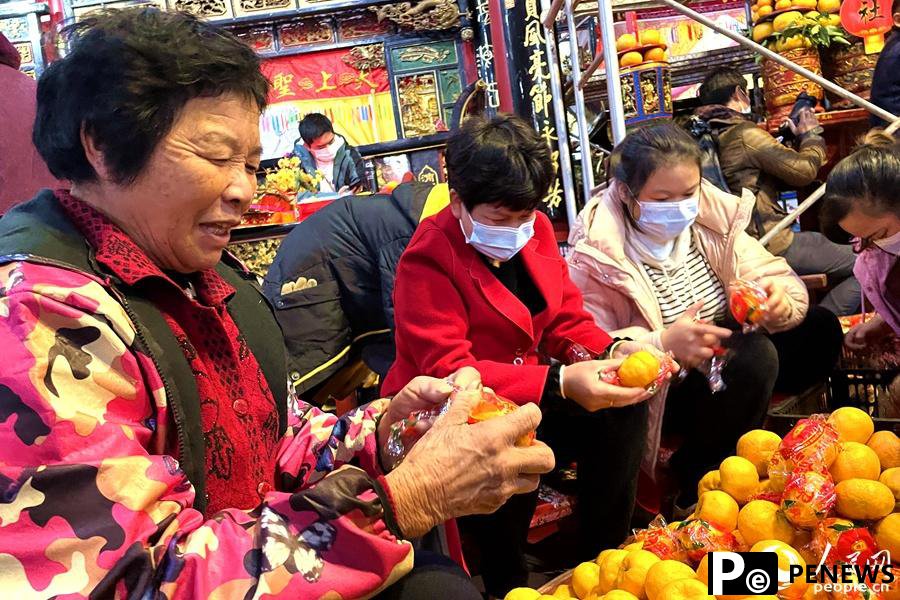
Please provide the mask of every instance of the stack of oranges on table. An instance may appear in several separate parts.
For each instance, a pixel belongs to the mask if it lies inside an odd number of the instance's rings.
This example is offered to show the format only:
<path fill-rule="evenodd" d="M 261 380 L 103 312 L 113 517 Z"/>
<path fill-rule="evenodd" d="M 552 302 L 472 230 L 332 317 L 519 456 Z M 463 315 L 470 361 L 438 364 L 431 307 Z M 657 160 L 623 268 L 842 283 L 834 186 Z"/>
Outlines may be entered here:
<path fill-rule="evenodd" d="M 807 582 L 804 575 L 789 581 L 790 565 L 799 565 L 806 573 L 806 566 L 865 565 L 889 557 L 900 564 L 900 438 L 891 431 L 875 431 L 874 421 L 864 411 L 846 406 L 828 415 L 814 415 L 799 422 L 783 439 L 771 431 L 752 430 L 740 438 L 735 456 L 726 457 L 717 470 L 707 473 L 698 484 L 698 504 L 688 519 L 667 524 L 659 516 L 649 529 L 639 531 L 622 548 L 603 551 L 595 560 L 577 565 L 568 581 L 547 594 L 523 587 L 512 591 L 505 600 L 546 600 L 550 598 L 577 598 L 583 600 L 676 600 L 716 598 L 708 594 L 708 553 L 712 551 L 771 552 L 777 554 L 780 574 L 777 596 L 718 596 L 718 600 L 744 598 L 794 600 L 900 600 L 900 582 L 880 581 L 882 585 L 834 593 Z"/>
<path fill-rule="evenodd" d="M 667 63 L 666 45 L 662 40 L 658 30 L 644 30 L 637 34 L 625 33 L 618 37 L 616 41 L 616 47 L 619 57 L 620 67 L 625 68 L 652 62 Z"/>

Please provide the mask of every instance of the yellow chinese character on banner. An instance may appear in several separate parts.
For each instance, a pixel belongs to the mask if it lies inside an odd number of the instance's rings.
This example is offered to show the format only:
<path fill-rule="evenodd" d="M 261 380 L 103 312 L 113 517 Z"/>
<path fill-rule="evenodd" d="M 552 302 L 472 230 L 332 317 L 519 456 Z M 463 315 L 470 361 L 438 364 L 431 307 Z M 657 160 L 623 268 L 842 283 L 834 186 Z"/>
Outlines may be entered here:
<path fill-rule="evenodd" d="M 286 73 L 279 73 L 275 75 L 272 84 L 274 89 L 277 94 L 277 98 L 281 98 L 294 95 L 293 91 L 291 90 L 290 86 L 295 75 Z"/>
<path fill-rule="evenodd" d="M 563 199 L 558 178 L 554 180 L 553 185 L 544 199 L 544 201 L 547 205 L 549 209 L 557 209 L 561 204 Z"/>
<path fill-rule="evenodd" d="M 316 93 L 318 93 L 329 90 L 333 90 L 337 89 L 337 86 L 328 84 L 328 82 L 333 75 L 325 71 L 321 71 L 322 83 L 320 87 L 316 89 Z"/>
<path fill-rule="evenodd" d="M 530 94 L 535 115 L 549 115 L 549 108 L 552 101 L 552 97 L 546 85 L 541 82 L 540 83 L 536 83 L 531 87 Z"/>
<path fill-rule="evenodd" d="M 539 48 L 535 48 L 530 55 L 531 63 L 528 69 L 528 73 L 532 80 L 532 81 L 536 83 L 545 79 L 545 74 L 547 66 L 547 63 L 544 59 L 544 52 Z"/>
<path fill-rule="evenodd" d="M 537 7 L 537 0 L 527 0 L 525 4 L 526 10 L 526 18 L 534 19 L 539 21 L 539 15 Z"/>
<path fill-rule="evenodd" d="M 373 91 L 378 88 L 377 84 L 368 79 L 368 74 L 364 71 L 359 71 L 358 78 L 359 82 L 363 83 L 370 87 Z"/>
<path fill-rule="evenodd" d="M 524 42 L 526 47 L 540 46 L 544 44 L 545 41 L 539 21 L 534 20 L 530 20 L 526 25 L 524 38 Z"/>
<path fill-rule="evenodd" d="M 552 148 L 554 146 L 554 142 L 558 140 L 558 138 L 553 127 L 547 122 L 543 127 L 540 134 L 545 143 Z M 558 156 L 558 152 L 553 153 Z"/>

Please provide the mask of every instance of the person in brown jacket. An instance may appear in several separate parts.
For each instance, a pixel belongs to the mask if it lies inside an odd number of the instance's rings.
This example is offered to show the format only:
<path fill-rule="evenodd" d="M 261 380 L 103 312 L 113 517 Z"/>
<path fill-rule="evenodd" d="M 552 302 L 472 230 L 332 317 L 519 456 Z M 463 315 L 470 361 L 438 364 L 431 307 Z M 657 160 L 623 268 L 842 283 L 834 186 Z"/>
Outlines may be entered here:
<path fill-rule="evenodd" d="M 810 109 L 801 112 L 798 125 L 786 120 L 798 140 L 798 150 L 785 146 L 749 118 L 751 106 L 745 78 L 733 68 L 719 68 L 708 74 L 699 91 L 701 106 L 695 113 L 708 124 L 717 137 L 719 162 L 731 192 L 739 195 L 742 189 L 749 189 L 756 197 L 756 206 L 747 232 L 759 239 L 787 214 L 779 202 L 779 192 L 805 186 L 813 182 L 826 159 L 825 140 L 816 132 L 820 130 L 815 113 Z M 855 257 L 850 246 L 835 244 L 820 233 L 813 231 L 795 232 L 787 228 L 774 237 L 768 245 L 768 251 L 785 258 L 790 266 L 800 275 L 825 273 L 834 287 L 820 304 L 839 316 L 858 312 L 860 304 L 859 284 L 853 276 Z"/>

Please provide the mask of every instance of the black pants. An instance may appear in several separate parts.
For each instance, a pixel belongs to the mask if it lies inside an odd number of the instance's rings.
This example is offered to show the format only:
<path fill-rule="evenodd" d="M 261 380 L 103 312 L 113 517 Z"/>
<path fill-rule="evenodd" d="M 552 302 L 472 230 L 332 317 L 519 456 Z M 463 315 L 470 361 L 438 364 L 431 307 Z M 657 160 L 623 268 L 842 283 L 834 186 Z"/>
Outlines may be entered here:
<path fill-rule="evenodd" d="M 628 534 L 635 501 L 637 477 L 647 433 L 647 403 L 616 409 L 604 409 L 591 414 L 570 400 L 554 406 L 544 407 L 544 416 L 537 436 L 553 448 L 559 467 L 575 459 L 578 464 L 577 483 L 576 532 L 572 539 L 577 545 L 580 560 L 592 560 L 603 549 L 618 546 Z M 488 594 L 502 598 L 512 588 L 526 585 L 528 572 L 524 554 L 527 535 L 537 498 L 535 494 L 515 496 L 492 515 L 467 517 L 459 521 L 463 531 L 477 544 L 481 560 L 481 572 Z"/>
<path fill-rule="evenodd" d="M 745 335 L 737 333 L 727 342 L 733 353 L 724 370 L 725 390 L 715 394 L 711 392 L 703 375 L 694 371 L 682 382 L 671 387 L 667 399 L 664 426 L 665 432 L 683 434 L 684 442 L 672 457 L 670 465 L 680 485 L 679 507 L 687 507 L 696 502 L 696 487 L 700 479 L 707 471 L 715 469 L 724 458 L 734 453 L 737 440 L 742 434 L 763 424 L 773 390 L 795 395 L 824 379 L 836 362 L 841 349 L 842 335 L 838 318 L 822 307 L 812 307 L 803 323 L 793 330 L 771 335 L 756 333 Z"/>
<path fill-rule="evenodd" d="M 483 600 L 481 595 L 468 576 L 455 562 L 446 557 L 433 553 L 416 551 L 413 570 L 377 597 L 380 600 L 432 600 L 436 598 L 467 600 Z"/>

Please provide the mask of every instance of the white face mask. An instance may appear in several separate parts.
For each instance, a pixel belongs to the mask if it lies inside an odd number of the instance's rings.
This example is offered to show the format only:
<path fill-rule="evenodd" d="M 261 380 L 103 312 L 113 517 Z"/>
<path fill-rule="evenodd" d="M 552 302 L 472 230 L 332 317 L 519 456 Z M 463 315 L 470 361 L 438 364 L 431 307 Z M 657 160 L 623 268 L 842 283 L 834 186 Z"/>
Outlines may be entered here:
<path fill-rule="evenodd" d="M 493 226 L 483 224 L 473 219 L 463 205 L 464 213 L 472 225 L 472 233 L 467 235 L 461 219 L 460 225 L 467 243 L 486 256 L 501 261 L 507 261 L 516 255 L 530 240 L 534 234 L 535 217 L 517 227 Z"/>
<path fill-rule="evenodd" d="M 883 251 L 896 255 L 900 255 L 900 230 L 898 232 L 886 238 L 878 240 L 874 240 L 874 244 L 878 245 Z"/>
<path fill-rule="evenodd" d="M 694 223 L 699 212 L 699 189 L 692 196 L 678 201 L 665 201 L 655 202 L 637 201 L 640 208 L 640 214 L 637 221 L 644 236 L 650 240 L 659 244 L 669 244 Z"/>
<path fill-rule="evenodd" d="M 343 143 L 343 139 L 339 136 L 335 135 L 331 143 L 322 148 L 316 149 L 309 149 L 311 154 L 315 157 L 317 163 L 329 163 L 334 161 L 337 152 Z"/>

